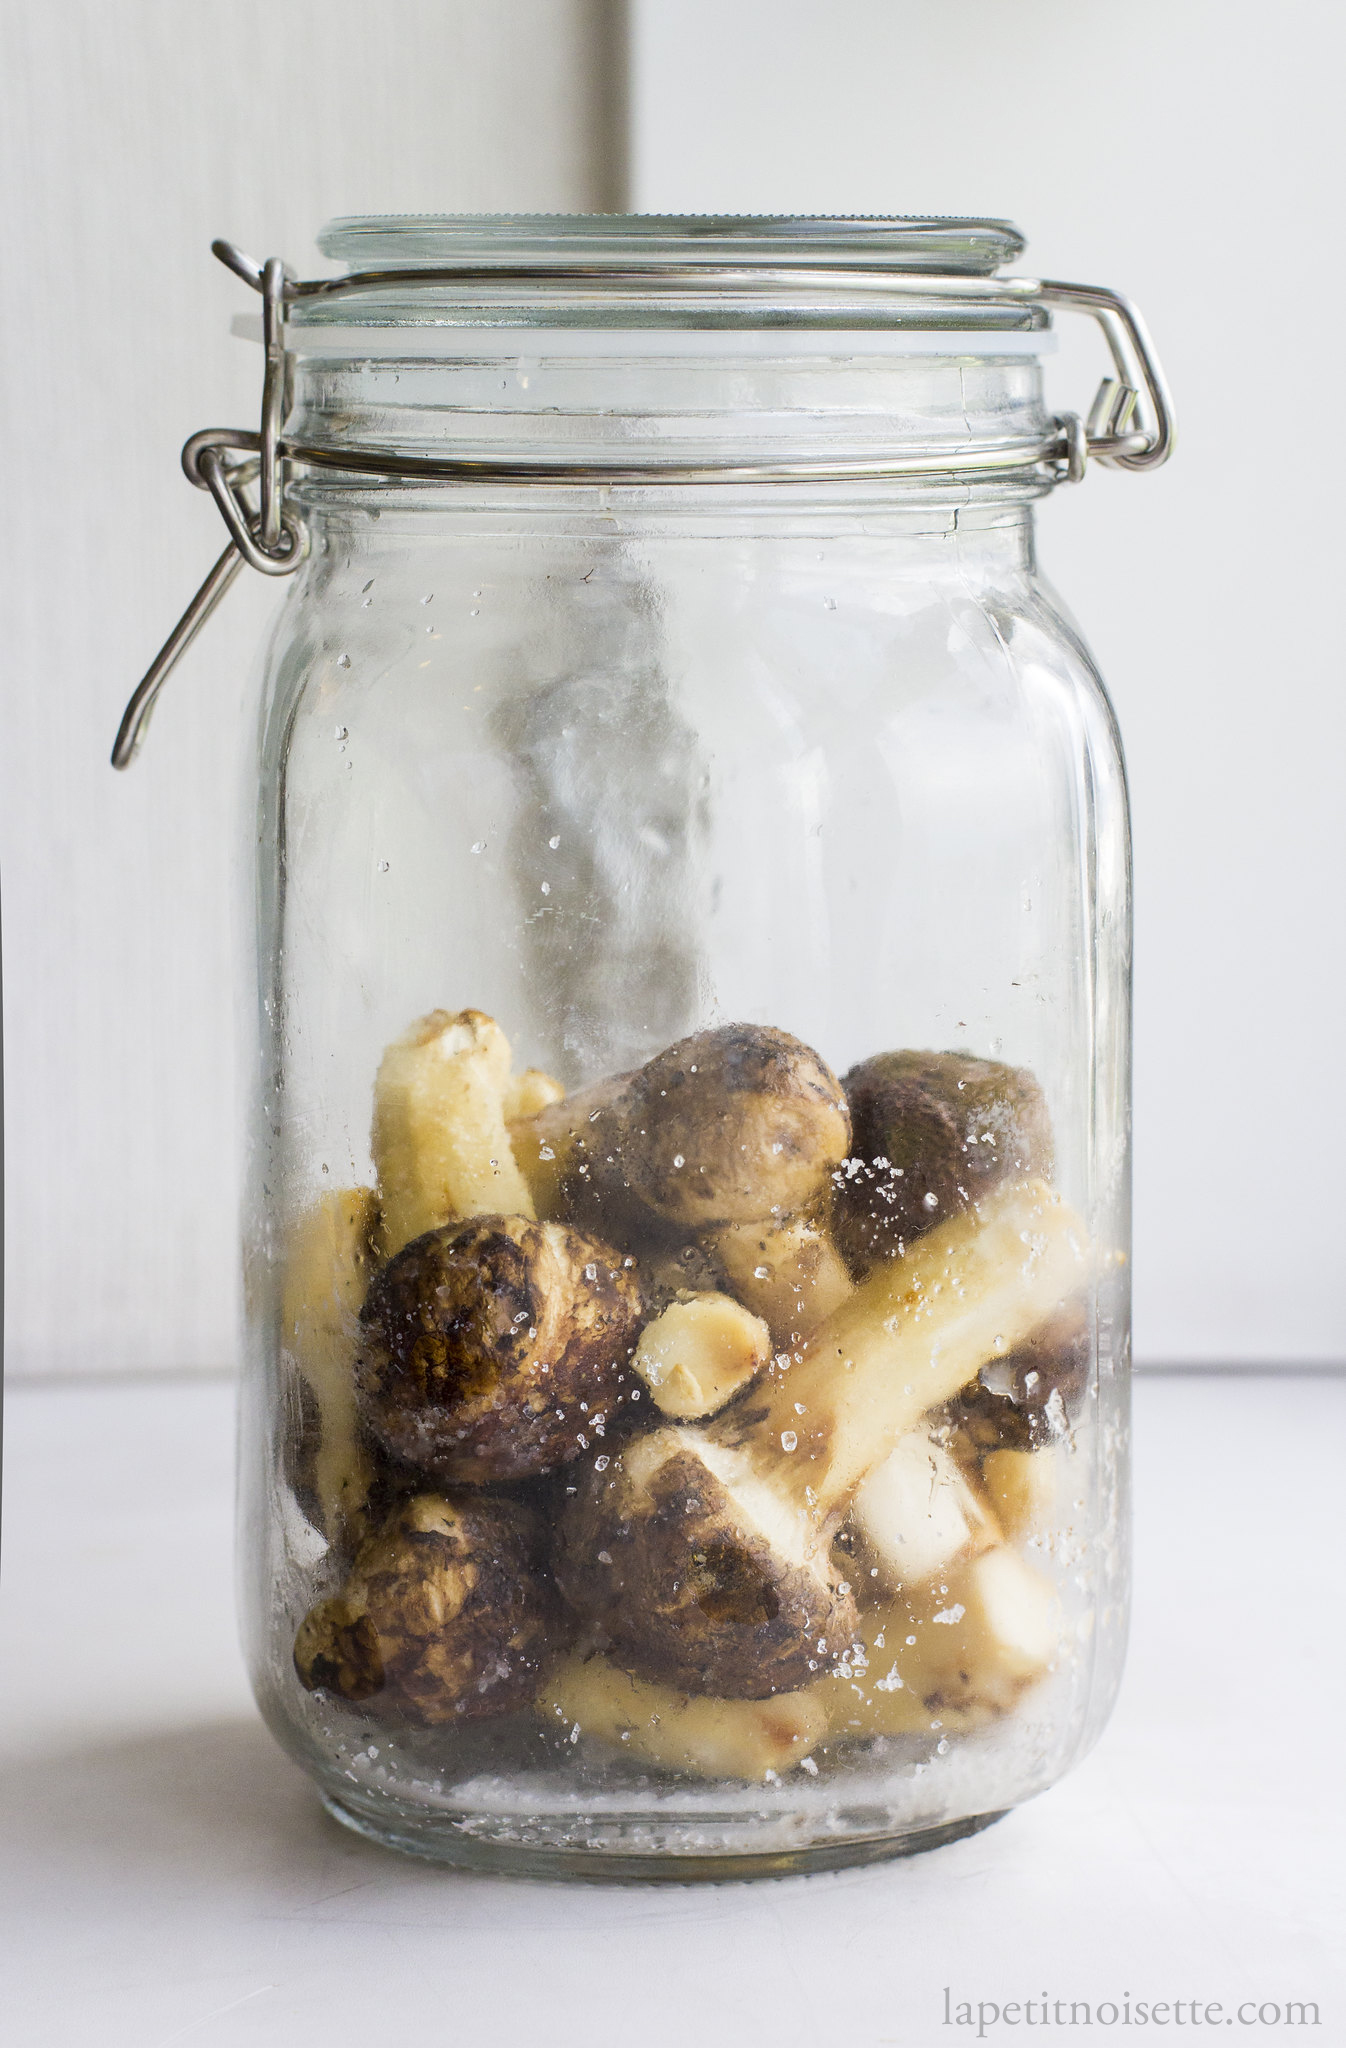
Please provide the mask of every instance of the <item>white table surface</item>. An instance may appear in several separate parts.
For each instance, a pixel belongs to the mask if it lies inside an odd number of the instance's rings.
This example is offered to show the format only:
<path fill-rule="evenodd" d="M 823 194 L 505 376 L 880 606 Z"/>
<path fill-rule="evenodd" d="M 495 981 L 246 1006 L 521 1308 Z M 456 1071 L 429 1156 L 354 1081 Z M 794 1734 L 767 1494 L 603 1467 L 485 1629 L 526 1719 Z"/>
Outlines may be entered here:
<path fill-rule="evenodd" d="M 818 2042 L 932 2048 L 979 2038 L 956 2018 L 959 2003 L 1031 2001 L 1040 2042 L 1169 2039 L 1166 2026 L 1221 2026 L 1223 2040 L 1346 2042 L 1341 1838 L 1346 1737 L 1342 1518 L 1346 1377 L 1143 1379 L 1137 1393 L 1137 1614 L 1120 1710 L 1098 1749 L 1065 1783 L 980 1836 L 906 1862 L 803 1879 L 661 1889 L 530 1884 L 444 1872 L 367 1845 L 334 1824 L 255 1718 L 235 1643 L 231 1604 L 232 1391 L 212 1381 L 14 1388 L 7 1399 L 5 1570 L 0 1606 L 0 2036 L 9 2048 L 247 2048 L 300 2041 L 330 2048 L 452 2048 L 478 2042 L 593 2048 L 803 2048 Z M 1122 2000 L 1181 2002 L 1162 2027 L 1068 2024 L 1068 2002 Z M 1238 2023 L 1245 2002 L 1317 2001 L 1318 2027 Z M 988 2023 L 981 2037 L 1001 2045 L 1025 2038 L 1018 2024 Z M 1043 2024 L 1041 1999 L 1067 2002 Z"/>

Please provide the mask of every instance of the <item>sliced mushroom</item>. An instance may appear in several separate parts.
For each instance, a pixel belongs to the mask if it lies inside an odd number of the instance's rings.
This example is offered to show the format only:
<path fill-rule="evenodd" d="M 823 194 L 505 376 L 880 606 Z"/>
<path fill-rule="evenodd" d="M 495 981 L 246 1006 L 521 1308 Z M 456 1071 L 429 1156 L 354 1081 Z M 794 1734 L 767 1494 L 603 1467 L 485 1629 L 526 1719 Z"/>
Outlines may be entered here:
<path fill-rule="evenodd" d="M 595 1441 L 628 1397 L 642 1310 L 635 1266 L 612 1248 L 558 1223 L 535 1224 L 517 1216 L 494 1216 L 428 1233 L 406 1246 L 376 1277 L 362 1311 L 363 1342 L 359 1378 L 364 1413 L 375 1435 L 395 1458 L 443 1481 L 473 1483 L 526 1477 L 576 1458 Z"/>
<path fill-rule="evenodd" d="M 680 1687 L 733 1697 L 758 1697 L 799 1686 L 837 1654 L 854 1628 L 854 1606 L 829 1550 L 837 1522 L 861 1482 L 922 1415 L 975 1375 L 984 1361 L 1018 1342 L 1080 1284 L 1088 1253 L 1084 1229 L 1059 1197 L 1039 1182 L 995 1191 L 978 1214 L 958 1217 L 876 1272 L 791 1358 L 705 1429 L 665 1429 L 632 1443 L 605 1471 L 591 1471 L 566 1520 L 558 1571 L 565 1594 L 639 1675 Z"/>
<path fill-rule="evenodd" d="M 510 1048 L 498 1024 L 482 1013 L 468 1009 L 454 1016 L 438 1010 L 420 1019 L 385 1051 L 376 1081 L 372 1144 L 382 1211 L 382 1253 L 389 1259 L 414 1239 L 453 1220 L 494 1212 L 533 1217 L 532 1197 L 513 1157 L 503 1104 L 510 1077 Z"/>
<path fill-rule="evenodd" d="M 594 1738 L 658 1768 L 709 1779 L 728 1778 L 757 1782 L 796 1769 L 826 1735 L 829 1718 L 826 1702 L 811 1691 L 783 1694 L 769 1700 L 716 1699 L 684 1693 L 634 1677 L 597 1654 L 571 1657 L 550 1677 L 537 1702 L 544 1719 L 571 1739 Z"/>
<path fill-rule="evenodd" d="M 650 1391 L 655 1406 L 664 1415 L 677 1420 L 699 1420 L 716 1413 L 766 1367 L 771 1354 L 771 1339 L 767 1324 L 730 1297 L 718 1292 L 691 1293 L 674 1302 L 643 1328 L 634 1356 L 634 1366 Z"/>
<path fill-rule="evenodd" d="M 556 1623 L 540 1555 L 539 1532 L 534 1518 L 520 1504 L 486 1496 L 420 1494 L 401 1503 L 383 1526 L 363 1542 L 342 1591 L 312 1609 L 298 1630 L 293 1661 L 302 1684 L 428 1725 L 471 1720 L 519 1710 L 534 1699 Z"/>

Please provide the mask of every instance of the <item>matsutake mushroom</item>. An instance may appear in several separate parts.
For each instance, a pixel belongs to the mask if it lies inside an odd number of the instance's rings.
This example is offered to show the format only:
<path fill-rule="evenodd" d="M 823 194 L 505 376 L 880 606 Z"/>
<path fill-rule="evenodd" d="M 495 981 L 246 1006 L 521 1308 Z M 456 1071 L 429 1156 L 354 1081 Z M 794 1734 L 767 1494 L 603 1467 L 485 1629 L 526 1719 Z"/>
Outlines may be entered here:
<path fill-rule="evenodd" d="M 831 1548 L 837 1525 L 862 1481 L 924 1414 L 976 1375 L 985 1360 L 1016 1345 L 1080 1285 L 1088 1255 L 1084 1226 L 1051 1188 L 1034 1182 L 996 1190 L 979 1210 L 953 1219 L 875 1273 L 789 1358 L 709 1426 L 658 1429 L 589 1471 L 564 1522 L 557 1571 L 562 1590 L 619 1664 L 656 1682 L 727 1697 L 761 1697 L 802 1686 L 834 1660 L 856 1631 L 856 1607 Z"/>

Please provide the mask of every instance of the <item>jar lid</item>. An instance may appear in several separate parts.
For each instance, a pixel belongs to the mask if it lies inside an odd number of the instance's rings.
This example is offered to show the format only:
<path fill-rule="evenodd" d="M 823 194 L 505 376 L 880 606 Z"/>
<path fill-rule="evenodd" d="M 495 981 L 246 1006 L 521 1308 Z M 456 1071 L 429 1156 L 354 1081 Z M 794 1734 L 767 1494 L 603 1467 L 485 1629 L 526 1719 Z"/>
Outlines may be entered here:
<path fill-rule="evenodd" d="M 983 219 L 863 216 L 580 214 L 484 214 L 345 217 L 329 222 L 317 239 L 322 254 L 360 270 L 415 268 L 506 268 L 547 272 L 609 268 L 677 270 L 708 265 L 737 268 L 850 269 L 988 277 L 1024 252 L 1025 239 L 1010 222 Z"/>
<path fill-rule="evenodd" d="M 286 316 L 296 336 L 339 325 L 346 330 L 462 328 L 612 331 L 820 332 L 1042 332 L 1050 317 L 1019 280 L 1000 278 L 997 270 L 1023 252 L 1024 239 L 1012 225 L 995 220 L 786 216 L 502 215 L 371 217 L 335 221 L 318 237 L 321 252 L 348 265 L 345 276 L 291 285 Z"/>

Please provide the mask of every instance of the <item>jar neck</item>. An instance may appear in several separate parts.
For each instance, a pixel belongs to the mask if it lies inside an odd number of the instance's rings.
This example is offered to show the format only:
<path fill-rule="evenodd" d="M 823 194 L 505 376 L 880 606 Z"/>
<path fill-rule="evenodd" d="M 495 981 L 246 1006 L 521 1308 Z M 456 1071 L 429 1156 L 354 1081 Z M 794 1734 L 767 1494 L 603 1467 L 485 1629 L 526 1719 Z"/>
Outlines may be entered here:
<path fill-rule="evenodd" d="M 876 575 L 890 579 L 955 576 L 965 588 L 989 590 L 1021 585 L 1036 572 L 1033 491 L 1024 486 L 1015 498 L 1005 480 L 991 486 L 864 485 L 823 489 L 787 484 L 753 486 L 686 484 L 663 488 L 443 485 L 432 488 L 386 485 L 331 474 L 304 479 L 296 491 L 313 539 L 309 568 L 321 577 L 335 563 L 416 549 L 430 540 L 513 546 L 526 539 L 589 550 L 595 542 L 626 549 L 636 564 L 671 543 L 700 543 L 744 549 L 745 573 L 766 551 L 810 557 L 837 542 L 851 563 L 872 557 Z"/>
<path fill-rule="evenodd" d="M 507 330 L 450 337 L 441 331 L 380 339 L 380 354 L 341 354 L 322 338 L 303 337 L 294 357 L 293 401 L 286 432 L 297 443 L 504 464 L 555 463 L 627 468 L 773 469 L 895 465 L 939 474 L 941 462 L 965 463 L 970 449 L 986 449 L 989 476 L 1008 479 L 1011 495 L 1021 495 L 1032 451 L 1050 431 L 1037 353 L 1044 336 L 998 336 L 991 354 L 987 338 L 957 337 L 968 353 L 950 353 L 954 337 L 923 336 L 927 349 L 878 347 L 873 338 L 758 332 L 727 338 L 711 333 L 605 334 Z"/>

